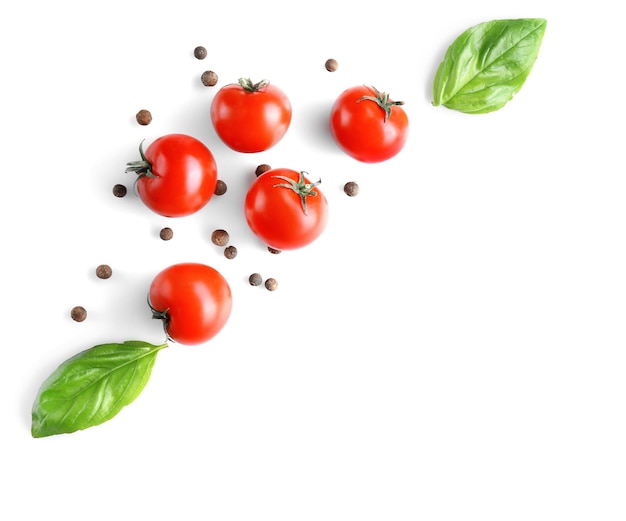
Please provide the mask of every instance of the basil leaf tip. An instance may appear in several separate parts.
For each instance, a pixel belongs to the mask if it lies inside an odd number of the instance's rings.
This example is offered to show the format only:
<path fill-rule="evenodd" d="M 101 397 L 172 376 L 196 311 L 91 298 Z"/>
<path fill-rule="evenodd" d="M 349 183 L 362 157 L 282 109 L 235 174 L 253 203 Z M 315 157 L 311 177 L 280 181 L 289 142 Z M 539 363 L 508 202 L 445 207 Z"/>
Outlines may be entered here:
<path fill-rule="evenodd" d="M 119 413 L 123 407 L 131 403 L 141 393 L 148 381 L 158 352 L 163 348 L 167 347 L 167 343 L 156 345 L 141 341 L 126 341 L 122 343 L 114 343 L 98 345 L 79 353 L 61 364 L 43 383 L 39 390 L 33 405 L 32 414 L 31 434 L 35 439 L 58 434 L 71 433 L 104 423 Z"/>
<path fill-rule="evenodd" d="M 442 61 L 437 69 L 433 84 L 433 105 L 437 106 L 442 105 L 450 109 L 465 113 L 476 114 L 492 112 L 498 110 L 508 103 L 521 88 L 529 75 L 538 55 L 547 24 L 546 18 L 522 18 L 516 19 L 493 20 L 481 23 L 464 31 L 448 48 Z"/>

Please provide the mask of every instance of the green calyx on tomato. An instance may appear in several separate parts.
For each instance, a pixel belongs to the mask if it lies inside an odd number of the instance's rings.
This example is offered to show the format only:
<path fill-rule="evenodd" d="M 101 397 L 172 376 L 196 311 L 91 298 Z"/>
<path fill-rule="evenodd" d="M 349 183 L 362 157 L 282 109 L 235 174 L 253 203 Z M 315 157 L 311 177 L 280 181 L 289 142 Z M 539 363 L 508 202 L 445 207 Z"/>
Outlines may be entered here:
<path fill-rule="evenodd" d="M 256 92 L 269 85 L 269 80 L 264 79 L 254 84 L 251 79 L 247 78 L 240 78 L 238 81 L 239 85 L 247 92 Z"/>
<path fill-rule="evenodd" d="M 378 91 L 374 86 L 370 86 L 374 91 L 376 95 L 374 96 L 370 96 L 366 95 L 357 100 L 357 103 L 365 100 L 369 100 L 377 103 L 380 108 L 385 112 L 385 116 L 384 120 L 385 122 L 390 118 L 391 112 L 393 106 L 399 106 L 404 105 L 404 101 L 393 101 L 389 99 L 389 94 L 387 93 Z"/>
<path fill-rule="evenodd" d="M 299 179 L 296 181 L 286 176 L 278 175 L 271 176 L 274 178 L 286 181 L 285 183 L 279 183 L 273 186 L 276 187 L 284 187 L 293 190 L 300 198 L 302 207 L 304 214 L 307 214 L 307 197 L 312 196 L 316 196 L 319 194 L 313 189 L 321 183 L 321 179 L 314 183 L 307 183 L 305 180 L 305 176 L 306 172 L 301 171 L 299 174 Z"/>
<path fill-rule="evenodd" d="M 152 165 L 146 157 L 144 153 L 143 146 L 145 139 L 140 142 L 139 147 L 139 152 L 142 160 L 132 161 L 127 163 L 126 173 L 132 172 L 138 174 L 137 180 L 143 177 L 157 177 L 152 171 Z"/>
<path fill-rule="evenodd" d="M 152 313 L 152 318 L 157 320 L 161 320 L 162 322 L 167 341 L 176 341 L 172 339 L 168 331 L 168 327 L 170 320 L 169 312 L 169 308 L 162 311 L 156 309 L 151 303 L 149 294 L 148 293 L 147 301 L 150 309 Z"/>

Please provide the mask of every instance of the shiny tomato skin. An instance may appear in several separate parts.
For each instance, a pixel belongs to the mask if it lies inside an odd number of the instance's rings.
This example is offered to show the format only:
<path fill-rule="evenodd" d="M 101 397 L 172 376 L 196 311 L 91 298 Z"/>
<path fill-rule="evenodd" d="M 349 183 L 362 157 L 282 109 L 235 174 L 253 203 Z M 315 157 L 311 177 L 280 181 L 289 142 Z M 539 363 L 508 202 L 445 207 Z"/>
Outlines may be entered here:
<path fill-rule="evenodd" d="M 232 294 L 228 282 L 215 268 L 199 263 L 188 262 L 171 265 L 157 274 L 150 285 L 149 294 L 149 302 L 156 319 L 158 314 L 166 315 L 165 326 L 168 337 L 175 342 L 186 345 L 196 345 L 208 341 L 220 332 L 229 319 L 232 308 Z"/>
<path fill-rule="evenodd" d="M 252 232 L 267 245 L 278 250 L 291 250 L 303 247 L 311 243 L 319 237 L 326 227 L 329 213 L 327 199 L 317 186 L 312 189 L 317 195 L 306 196 L 306 214 L 303 209 L 301 197 L 291 189 L 278 185 L 286 182 L 275 176 L 284 176 L 297 182 L 300 177 L 300 171 L 284 168 L 275 168 L 265 172 L 254 180 L 246 195 L 244 207 L 246 220 Z M 310 183 L 309 178 L 305 174 L 304 181 Z"/>
<path fill-rule="evenodd" d="M 221 88 L 214 96 L 211 106 L 211 120 L 218 137 L 230 148 L 236 151 L 246 153 L 254 153 L 264 151 L 274 146 L 284 137 L 290 125 L 292 117 L 292 107 L 290 101 L 284 92 L 273 84 L 269 83 L 255 91 L 248 91 L 239 84 L 228 84 Z"/>
<path fill-rule="evenodd" d="M 366 163 L 375 163 L 387 160 L 398 154 L 404 148 L 408 135 L 408 118 L 403 108 L 399 105 L 392 106 L 389 118 L 385 122 L 385 110 L 372 100 L 359 100 L 364 96 L 376 97 L 376 91 L 371 87 L 363 85 L 351 87 L 342 92 L 335 101 L 331 109 L 330 126 L 331 135 L 339 147 L 347 154 L 357 160 Z"/>
<path fill-rule="evenodd" d="M 207 204 L 214 193 L 218 176 L 216 162 L 212 153 L 203 143 L 194 137 L 183 134 L 169 134 L 160 137 L 150 144 L 145 151 L 145 157 L 150 164 L 153 177 L 148 175 L 141 176 L 137 182 L 137 191 L 144 204 L 156 213 L 168 217 L 181 217 L 195 213 Z"/>

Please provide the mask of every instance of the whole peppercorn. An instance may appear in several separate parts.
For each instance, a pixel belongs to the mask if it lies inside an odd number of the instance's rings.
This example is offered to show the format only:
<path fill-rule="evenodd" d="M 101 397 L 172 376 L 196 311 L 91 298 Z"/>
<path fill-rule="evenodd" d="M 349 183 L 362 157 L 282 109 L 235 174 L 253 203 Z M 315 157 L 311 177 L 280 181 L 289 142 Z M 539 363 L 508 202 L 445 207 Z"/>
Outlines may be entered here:
<path fill-rule="evenodd" d="M 217 229 L 212 232 L 211 240 L 215 245 L 220 246 L 225 246 L 229 241 L 229 235 L 227 231 L 222 229 Z"/>
<path fill-rule="evenodd" d="M 112 191 L 115 197 L 119 197 L 120 198 L 124 197 L 127 193 L 127 189 L 125 185 L 119 184 L 114 185 L 114 186 Z"/>
<path fill-rule="evenodd" d="M 213 71 L 205 71 L 201 76 L 201 81 L 203 85 L 208 87 L 216 85 L 218 81 L 218 77 L 216 73 Z"/>
<path fill-rule="evenodd" d="M 237 255 L 237 251 L 236 247 L 231 245 L 232 246 L 227 246 L 224 251 L 224 256 L 228 259 L 234 259 Z"/>
<path fill-rule="evenodd" d="M 265 286 L 267 290 L 271 291 L 275 291 L 278 287 L 278 283 L 276 279 L 272 278 L 268 278 L 265 282 Z"/>
<path fill-rule="evenodd" d="M 359 191 L 359 187 L 357 183 L 352 181 L 348 182 L 344 185 L 344 191 L 348 196 L 352 197 L 358 195 Z"/>
<path fill-rule="evenodd" d="M 207 50 L 205 47 L 201 46 L 197 46 L 194 50 L 194 57 L 198 59 L 198 60 L 202 60 L 206 58 L 207 54 Z"/>
<path fill-rule="evenodd" d="M 85 320 L 87 315 L 86 309 L 84 307 L 80 306 L 74 306 L 76 307 L 72 308 L 70 314 L 72 319 L 77 322 L 81 322 Z"/>
<path fill-rule="evenodd" d="M 163 227 L 160 231 L 159 235 L 162 240 L 167 241 L 171 240 L 173 237 L 173 231 L 172 229 L 168 227 Z"/>
<path fill-rule="evenodd" d="M 216 184 L 216 187 L 214 193 L 216 195 L 223 195 L 227 190 L 227 184 L 222 180 L 218 180 Z"/>
<path fill-rule="evenodd" d="M 141 109 L 136 115 L 136 118 L 137 122 L 141 125 L 148 125 L 152 122 L 152 117 L 151 112 L 145 109 Z"/>
<path fill-rule="evenodd" d="M 111 277 L 112 275 L 112 271 L 111 267 L 105 264 L 103 264 L 96 267 L 96 276 L 101 279 L 107 279 Z"/>
<path fill-rule="evenodd" d="M 262 278 L 260 274 L 258 273 L 254 273 L 249 276 L 249 281 L 250 285 L 255 286 L 260 286 L 262 282 Z"/>
<path fill-rule="evenodd" d="M 269 170 L 271 170 L 271 166 L 267 164 L 261 164 L 259 165 L 258 165 L 255 171 L 255 175 L 258 177 L 259 176 L 265 172 Z"/>
<path fill-rule="evenodd" d="M 329 72 L 333 72 L 336 71 L 338 67 L 338 63 L 337 60 L 331 58 L 325 61 L 325 67 Z"/>
<path fill-rule="evenodd" d="M 274 248 L 270 246 L 267 247 L 267 248 L 270 253 L 275 254 L 280 254 L 281 252 L 281 250 Z"/>

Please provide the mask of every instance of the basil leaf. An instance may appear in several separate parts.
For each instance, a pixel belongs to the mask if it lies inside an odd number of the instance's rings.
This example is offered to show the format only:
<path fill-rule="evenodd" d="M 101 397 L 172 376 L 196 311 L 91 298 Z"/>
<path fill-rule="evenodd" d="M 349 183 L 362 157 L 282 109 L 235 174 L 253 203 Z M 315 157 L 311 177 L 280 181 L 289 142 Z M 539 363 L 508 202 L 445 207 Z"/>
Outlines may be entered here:
<path fill-rule="evenodd" d="M 434 106 L 442 105 L 448 108 L 466 113 L 487 113 L 500 109 L 520 90 L 528 76 L 537 58 L 546 27 L 546 20 L 541 18 L 527 19 L 495 20 L 482 23 L 468 29 L 459 36 L 448 49 L 436 73 L 433 86 Z"/>
<path fill-rule="evenodd" d="M 77 354 L 60 365 L 43 383 L 33 404 L 31 433 L 33 437 L 38 438 L 57 434 L 70 433 L 100 424 L 111 419 L 125 406 L 131 403 L 140 393 L 148 382 L 158 352 L 168 344 L 155 345 L 140 341 L 127 341 L 121 344 L 115 343 L 98 345 Z"/>

